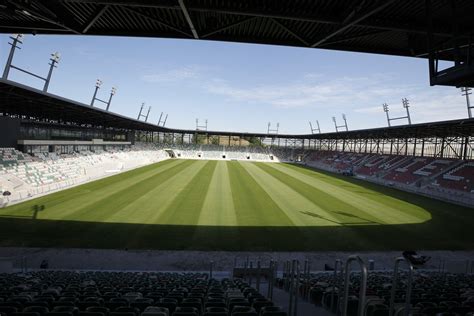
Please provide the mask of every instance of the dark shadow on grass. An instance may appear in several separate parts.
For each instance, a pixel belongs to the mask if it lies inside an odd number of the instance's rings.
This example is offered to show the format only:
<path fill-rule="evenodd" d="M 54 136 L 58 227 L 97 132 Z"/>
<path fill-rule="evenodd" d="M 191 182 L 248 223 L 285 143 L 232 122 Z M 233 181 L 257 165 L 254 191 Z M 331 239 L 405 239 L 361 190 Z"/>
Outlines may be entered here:
<path fill-rule="evenodd" d="M 9 218 L 2 217 L 0 221 L 0 246 L 47 247 L 70 248 L 143 249 L 178 250 L 212 250 L 245 251 L 371 251 L 379 250 L 430 249 L 470 250 L 474 248 L 474 238 L 469 225 L 456 225 L 451 227 L 437 220 L 418 224 L 390 225 L 364 225 L 303 227 L 253 227 L 158 225 L 49 220 Z"/>
<path fill-rule="evenodd" d="M 343 226 L 364 225 L 378 225 L 379 223 L 365 219 L 355 215 L 343 212 L 336 211 L 332 211 L 332 213 L 354 218 L 362 221 L 357 222 L 345 222 L 332 220 L 323 216 L 319 214 L 308 211 L 300 211 L 300 213 L 316 218 L 322 219 L 329 222 L 337 224 Z"/>
<path fill-rule="evenodd" d="M 26 215 L 0 215 L 0 218 L 12 218 L 23 219 L 21 218 L 27 219 L 32 218 L 32 216 Z M 34 217 L 33 218 L 34 220 Z"/>
<path fill-rule="evenodd" d="M 319 214 L 314 213 L 309 211 L 300 211 L 300 213 L 316 218 L 322 219 L 326 221 L 334 223 L 339 225 L 343 225 L 343 223 L 329 219 Z"/>
<path fill-rule="evenodd" d="M 364 218 L 361 217 L 347 212 L 339 211 L 332 211 L 332 213 L 333 213 L 356 219 L 360 220 L 362 222 L 350 223 L 351 224 L 359 224 L 357 225 L 365 224 L 369 225 L 370 224 L 380 224 L 380 223 Z"/>

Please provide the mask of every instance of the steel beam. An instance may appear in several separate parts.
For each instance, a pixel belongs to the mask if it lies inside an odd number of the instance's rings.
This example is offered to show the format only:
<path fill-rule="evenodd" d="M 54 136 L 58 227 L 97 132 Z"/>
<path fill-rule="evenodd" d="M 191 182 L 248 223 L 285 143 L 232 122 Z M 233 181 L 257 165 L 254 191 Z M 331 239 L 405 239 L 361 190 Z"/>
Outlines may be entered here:
<path fill-rule="evenodd" d="M 205 38 L 217 33 L 219 33 L 228 29 L 234 28 L 235 27 L 239 25 L 255 19 L 257 19 L 257 17 L 247 17 L 245 18 L 240 20 L 226 25 L 224 26 L 218 27 L 218 28 L 201 35 L 201 38 Z"/>
<path fill-rule="evenodd" d="M 222 14 L 236 15 L 267 18 L 272 18 L 305 22 L 339 25 L 341 24 L 340 18 L 336 17 L 317 16 L 314 14 L 302 14 L 269 12 L 259 9 L 248 9 L 218 8 L 219 7 L 209 8 L 191 4 L 186 7 L 188 11 L 201 12 L 210 12 Z M 99 4 L 107 4 L 117 6 L 140 7 L 176 10 L 181 10 L 180 6 L 177 6 L 174 1 L 165 1 L 143 0 L 139 1 L 117 0 L 64 0 L 62 1 L 75 3 L 77 2 Z M 414 21 L 410 22 L 401 22 L 386 20 L 382 21 L 359 23 L 357 25 L 362 27 L 390 31 L 396 31 L 410 33 L 426 34 L 426 26 L 418 24 Z M 437 25 L 433 34 L 437 36 L 451 37 L 450 26 Z"/>
<path fill-rule="evenodd" d="M 271 18 L 271 20 L 286 32 L 298 40 L 303 44 L 306 46 L 310 46 L 309 42 L 308 42 L 300 36 L 294 32 L 277 20 L 273 18 Z"/>
<path fill-rule="evenodd" d="M 198 34 L 191 18 L 184 2 L 184 0 L 178 0 L 179 4 L 187 22 L 193 35 L 195 39 L 199 39 L 199 35 Z"/>
<path fill-rule="evenodd" d="M 83 34 L 87 33 L 87 32 L 107 10 L 109 7 L 109 5 L 105 5 L 95 12 L 91 18 L 85 25 L 82 31 Z"/>
<path fill-rule="evenodd" d="M 381 4 L 370 9 L 366 12 L 355 18 L 352 18 L 353 15 L 355 15 L 355 10 L 349 15 L 338 29 L 331 33 L 330 33 L 323 38 L 314 43 L 311 47 L 318 47 L 329 39 L 343 32 L 349 28 L 361 22 L 374 14 L 379 12 L 387 7 L 397 0 L 387 0 Z"/>
<path fill-rule="evenodd" d="M 132 8 L 127 7 L 123 7 L 123 9 L 131 13 L 139 16 L 162 25 L 177 32 L 187 36 L 188 37 L 192 37 L 192 35 L 174 26 L 173 26 L 169 23 L 149 14 L 150 13 L 145 13 Z"/>

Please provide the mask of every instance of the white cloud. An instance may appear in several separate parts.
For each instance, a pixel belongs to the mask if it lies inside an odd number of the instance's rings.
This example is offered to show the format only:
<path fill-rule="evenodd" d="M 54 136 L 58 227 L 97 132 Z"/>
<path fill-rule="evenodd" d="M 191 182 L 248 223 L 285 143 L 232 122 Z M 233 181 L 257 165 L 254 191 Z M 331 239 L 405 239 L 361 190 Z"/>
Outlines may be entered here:
<path fill-rule="evenodd" d="M 380 112 L 382 108 L 381 106 L 371 106 L 373 107 L 369 107 L 359 108 L 354 110 L 355 112 L 369 114 L 380 113 Z"/>
<path fill-rule="evenodd" d="M 199 71 L 197 67 L 191 66 L 186 67 L 182 67 L 162 72 L 158 72 L 147 74 L 141 76 L 141 80 L 150 83 L 156 83 L 173 82 L 190 79 L 196 79 L 199 75 Z"/>
<path fill-rule="evenodd" d="M 382 104 L 386 102 L 390 105 L 390 115 L 393 117 L 405 115 L 405 110 L 402 106 L 401 98 L 407 97 L 410 101 L 413 122 L 423 122 L 461 118 L 466 116 L 465 105 L 463 108 L 463 100 L 456 89 L 443 87 L 430 87 L 423 84 L 419 85 L 400 83 L 394 74 L 377 74 L 360 77 L 345 77 L 335 80 L 326 80 L 324 74 L 305 74 L 302 80 L 277 85 L 273 84 L 264 84 L 253 87 L 247 87 L 229 82 L 221 79 L 214 79 L 205 84 L 204 88 L 210 93 L 225 97 L 228 101 L 232 101 L 240 103 L 270 105 L 279 108 L 295 108 L 334 109 L 343 110 L 347 113 L 351 112 L 378 116 L 383 115 Z"/>
<path fill-rule="evenodd" d="M 413 122 L 424 122 L 456 119 L 466 117 L 466 109 L 463 100 L 456 89 L 443 87 L 408 86 L 401 89 L 395 89 L 396 93 L 387 92 L 384 96 L 386 101 L 389 105 L 390 112 L 389 113 L 392 118 L 406 115 L 406 111 L 402 106 L 401 97 L 408 97 L 410 104 L 410 111 Z M 382 113 L 382 102 L 378 105 L 356 108 L 353 112 L 372 115 Z"/>
<path fill-rule="evenodd" d="M 391 97 L 398 94 L 403 96 L 403 92 L 407 87 L 395 87 L 382 84 L 381 76 L 376 75 L 368 77 L 346 77 L 336 80 L 325 80 L 325 75 L 318 75 L 308 74 L 303 76 L 303 80 L 282 85 L 261 85 L 254 87 L 243 87 L 235 85 L 223 80 L 213 80 L 206 85 L 206 89 L 211 93 L 226 97 L 227 99 L 239 102 L 266 104 L 282 108 L 309 107 L 317 108 L 340 107 L 349 107 L 369 103 L 377 99 L 381 102 L 386 96 Z"/>
<path fill-rule="evenodd" d="M 384 117 L 382 106 L 385 102 L 389 104 L 391 117 L 402 116 L 406 114 L 401 103 L 402 98 L 407 97 L 410 101 L 413 123 L 461 118 L 466 116 L 465 106 L 462 98 L 454 88 L 438 87 L 430 87 L 426 85 L 401 82 L 399 77 L 395 74 L 373 74 L 362 76 L 347 76 L 335 79 L 328 79 L 328 75 L 321 73 L 313 73 L 303 74 L 300 79 L 290 80 L 286 83 L 264 83 L 254 86 L 217 77 L 209 80 L 210 75 L 209 70 L 203 66 L 193 65 L 144 75 L 140 78 L 145 82 L 154 83 L 180 82 L 193 79 L 192 84 L 205 93 L 221 98 L 226 102 L 241 105 L 256 105 L 271 106 L 282 109 L 293 109 L 302 108 L 326 111 L 340 111 L 357 117 L 361 124 L 370 126 L 371 120 L 376 117 L 378 121 Z"/>

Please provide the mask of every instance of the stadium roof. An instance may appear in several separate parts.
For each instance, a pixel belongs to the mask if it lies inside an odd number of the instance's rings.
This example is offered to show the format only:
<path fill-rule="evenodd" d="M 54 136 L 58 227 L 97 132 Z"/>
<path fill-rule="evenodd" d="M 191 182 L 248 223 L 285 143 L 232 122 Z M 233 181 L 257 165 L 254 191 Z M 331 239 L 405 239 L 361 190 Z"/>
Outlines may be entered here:
<path fill-rule="evenodd" d="M 165 128 L 153 124 L 130 118 L 48 93 L 11 81 L 0 79 L 0 114 L 50 124 L 59 124 L 74 127 L 78 126 L 89 127 L 112 128 L 126 130 L 140 130 L 144 131 L 185 133 L 194 134 L 195 130 Z M 406 138 L 447 137 L 474 137 L 474 119 L 461 119 L 457 120 L 380 128 L 368 129 L 334 133 L 306 134 L 302 135 L 231 132 L 227 131 L 200 131 L 199 133 L 212 135 L 260 137 L 273 137 L 299 139 L 373 139 Z"/>
<path fill-rule="evenodd" d="M 465 48 L 470 44 L 469 36 L 474 30 L 474 1 L 470 0 L 261 0 L 242 0 L 238 1 L 222 0 L 53 0 L 46 1 L 35 0 L 0 0 L 0 32 L 9 33 L 111 35 L 195 39 L 271 44 L 418 57 L 428 57 L 428 39 L 432 39 L 431 46 L 437 48 L 437 59 L 455 60 L 454 46 Z"/>

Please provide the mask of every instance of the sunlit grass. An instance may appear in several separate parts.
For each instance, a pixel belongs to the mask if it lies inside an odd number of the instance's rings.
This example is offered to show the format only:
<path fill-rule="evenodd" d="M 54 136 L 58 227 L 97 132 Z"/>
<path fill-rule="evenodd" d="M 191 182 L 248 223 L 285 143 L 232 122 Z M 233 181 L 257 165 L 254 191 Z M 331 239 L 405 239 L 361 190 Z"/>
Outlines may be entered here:
<path fill-rule="evenodd" d="M 421 248 L 454 248 L 471 249 L 473 243 L 469 233 L 474 216 L 469 209 L 353 179 L 336 176 L 288 164 L 191 160 L 169 160 L 15 205 L 0 210 L 1 245 L 79 246 L 117 248 L 127 245 L 139 248 L 182 249 L 265 249 L 287 249 L 292 247 L 287 238 L 293 238 L 293 247 L 305 250 L 334 249 L 399 249 L 411 248 L 418 243 Z M 101 234 L 107 234 L 105 241 Z"/>

